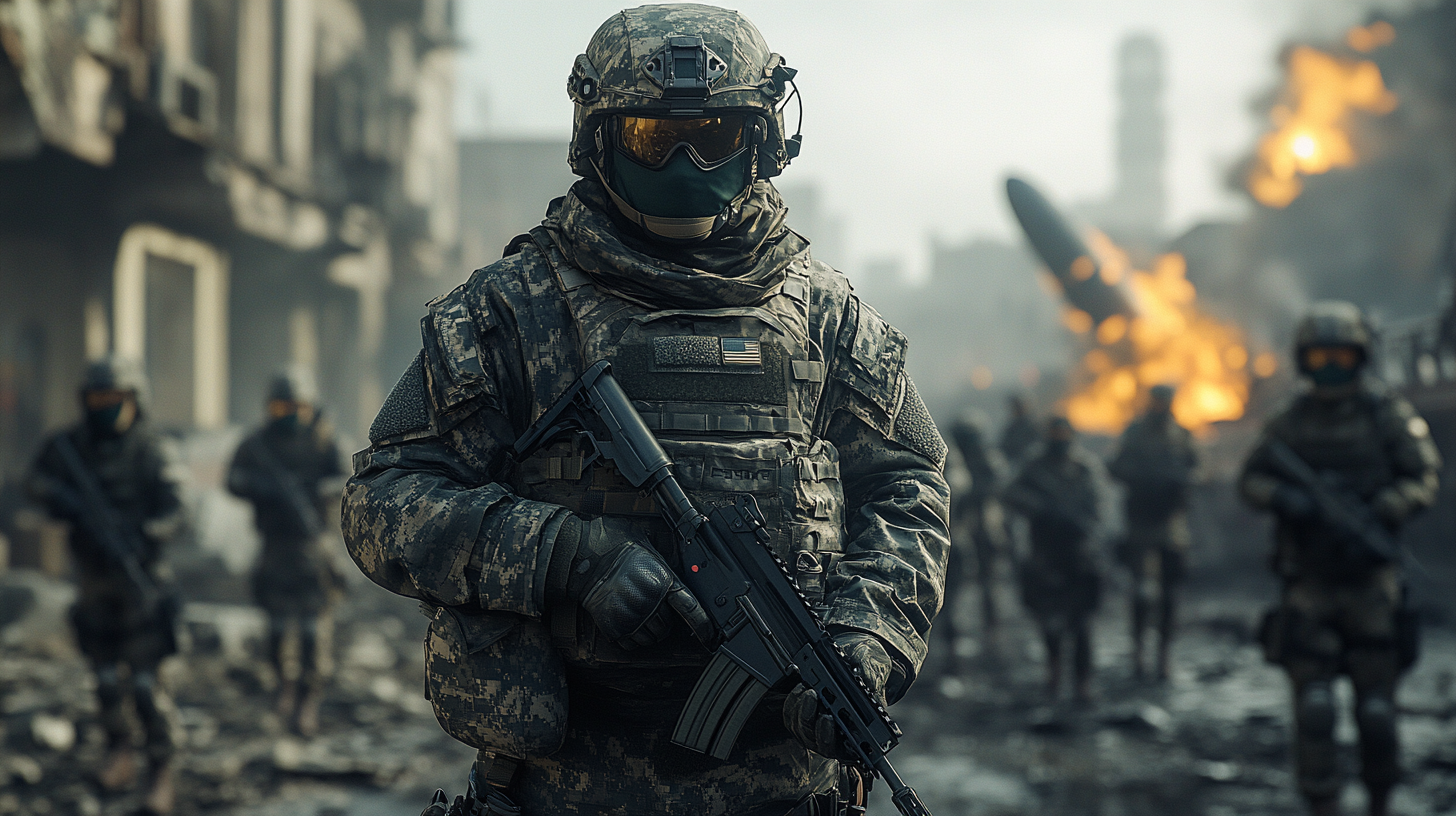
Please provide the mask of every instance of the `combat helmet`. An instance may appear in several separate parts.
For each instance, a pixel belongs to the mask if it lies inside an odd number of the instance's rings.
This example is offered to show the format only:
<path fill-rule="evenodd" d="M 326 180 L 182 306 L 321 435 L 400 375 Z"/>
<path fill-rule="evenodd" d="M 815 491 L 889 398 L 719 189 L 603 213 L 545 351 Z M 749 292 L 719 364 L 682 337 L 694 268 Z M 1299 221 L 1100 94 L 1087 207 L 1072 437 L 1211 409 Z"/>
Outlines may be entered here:
<path fill-rule="evenodd" d="M 776 177 L 799 152 L 800 136 L 788 136 L 781 110 L 797 70 L 787 66 L 782 56 L 770 51 L 760 32 L 738 12 L 705 5 L 671 4 L 644 6 L 619 12 L 601 25 L 574 64 L 566 88 L 575 108 L 568 162 L 574 174 L 602 181 L 623 214 L 659 237 L 687 241 L 704 239 L 727 223 L 752 190 L 752 181 Z M 610 166 L 618 136 L 607 127 L 618 117 L 664 120 L 702 120 L 720 117 L 741 118 L 745 124 L 740 143 L 725 144 L 736 162 L 740 149 L 748 166 L 741 191 L 716 214 L 675 217 L 639 213 L 612 184 Z M 725 157 L 698 157 L 700 169 L 729 160 Z M 661 143 L 664 163 L 677 151 L 677 143 Z"/>
<path fill-rule="evenodd" d="M 1296 334 L 1296 347 L 1300 350 L 1314 346 L 1352 346 L 1367 352 L 1371 341 L 1371 332 L 1362 312 L 1356 305 L 1343 301 L 1321 301 L 1312 305 L 1299 323 Z"/>
<path fill-rule="evenodd" d="M 83 397 L 87 392 L 104 391 L 129 391 L 134 393 L 139 407 L 144 407 L 148 392 L 148 385 L 145 374 L 139 364 L 134 360 L 114 354 L 108 354 L 89 363 L 86 368 L 80 390 Z"/>
<path fill-rule="evenodd" d="M 1346 346 L 1358 349 L 1367 358 L 1372 338 L 1370 328 L 1361 310 L 1352 303 L 1341 301 L 1321 301 L 1312 305 L 1301 320 L 1296 331 L 1296 354 L 1301 356 L 1307 348 L 1322 346 L 1331 347 Z"/>
<path fill-rule="evenodd" d="M 1369 358 L 1372 332 L 1361 310 L 1354 304 L 1342 301 L 1321 301 L 1312 305 L 1300 322 L 1296 330 L 1295 353 L 1298 370 L 1313 380 L 1317 388 L 1340 388 L 1356 379 Z"/>
<path fill-rule="evenodd" d="M 267 397 L 269 401 L 283 401 L 297 403 L 315 404 L 319 398 L 315 380 L 310 371 L 300 365 L 289 365 L 276 373 L 270 382 Z"/>

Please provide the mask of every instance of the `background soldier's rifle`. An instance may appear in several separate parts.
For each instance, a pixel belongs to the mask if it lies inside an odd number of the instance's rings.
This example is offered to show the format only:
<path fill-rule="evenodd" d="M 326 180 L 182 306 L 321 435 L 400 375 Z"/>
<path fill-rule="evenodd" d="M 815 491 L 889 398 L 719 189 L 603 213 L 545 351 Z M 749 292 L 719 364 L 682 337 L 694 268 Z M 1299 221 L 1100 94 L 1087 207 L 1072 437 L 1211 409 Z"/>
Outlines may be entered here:
<path fill-rule="evenodd" d="M 1088 506 L 1079 501 L 1079 497 L 1066 495 L 1066 486 L 1052 480 L 1033 466 L 1028 465 L 1003 495 L 1015 506 L 1024 502 L 1018 494 L 1032 494 L 1035 505 L 1018 508 L 1024 513 L 1044 514 L 1059 523 L 1075 529 L 1079 535 L 1089 535 L 1097 525 L 1097 511 L 1095 506 Z"/>
<path fill-rule="evenodd" d="M 517 462 L 564 434 L 574 434 L 588 444 L 584 466 L 606 459 L 634 486 L 653 495 L 662 516 L 681 538 L 682 580 L 714 621 L 713 655 L 682 711 L 671 739 L 675 743 L 725 760 L 737 736 L 764 693 L 771 689 L 787 690 L 800 682 L 813 689 L 832 715 L 855 767 L 883 779 L 891 790 L 893 803 L 904 816 L 931 816 L 913 789 L 904 783 L 887 758 L 902 733 L 847 660 L 790 575 L 786 564 L 772 552 L 765 520 L 752 496 L 739 494 L 732 503 L 712 508 L 706 516 L 693 505 L 674 475 L 672 463 L 603 361 L 592 366 L 515 444 L 511 454 Z"/>
<path fill-rule="evenodd" d="M 139 561 L 144 546 L 139 529 L 125 521 L 108 500 L 92 472 L 87 468 L 68 436 L 61 434 L 56 437 L 56 448 L 69 478 L 79 494 L 78 522 L 87 535 L 113 563 L 118 566 L 137 591 L 147 619 L 157 619 L 170 615 L 172 599 L 161 590 Z"/>
<path fill-rule="evenodd" d="M 299 531 L 312 538 L 324 530 L 324 522 L 312 497 L 299 482 L 294 473 L 282 465 L 260 438 L 255 437 L 250 444 L 255 459 L 275 484 Z"/>
<path fill-rule="evenodd" d="M 1397 541 L 1366 503 L 1353 496 L 1340 494 L 1283 441 L 1270 437 L 1265 446 L 1270 462 L 1277 472 L 1307 492 L 1313 501 L 1319 521 L 1334 534 L 1346 550 L 1343 554 L 1357 562 L 1385 563 L 1400 560 L 1400 549 Z"/>

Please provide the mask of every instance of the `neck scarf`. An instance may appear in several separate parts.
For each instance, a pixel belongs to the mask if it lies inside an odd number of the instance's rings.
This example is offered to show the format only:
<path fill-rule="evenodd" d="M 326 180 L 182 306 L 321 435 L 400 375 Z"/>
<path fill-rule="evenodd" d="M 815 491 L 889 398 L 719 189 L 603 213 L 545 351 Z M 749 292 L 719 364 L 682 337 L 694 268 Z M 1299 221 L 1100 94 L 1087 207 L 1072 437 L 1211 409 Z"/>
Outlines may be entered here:
<path fill-rule="evenodd" d="M 643 232 L 612 217 L 613 206 L 599 181 L 582 180 L 573 185 L 567 196 L 552 203 L 543 225 L 567 261 L 607 289 L 657 309 L 706 308 L 758 305 L 776 293 L 785 279 L 789 265 L 808 252 L 808 241 L 784 225 L 788 207 L 769 182 L 756 182 L 753 191 L 734 220 L 715 235 L 699 243 L 675 245 L 649 239 Z"/>

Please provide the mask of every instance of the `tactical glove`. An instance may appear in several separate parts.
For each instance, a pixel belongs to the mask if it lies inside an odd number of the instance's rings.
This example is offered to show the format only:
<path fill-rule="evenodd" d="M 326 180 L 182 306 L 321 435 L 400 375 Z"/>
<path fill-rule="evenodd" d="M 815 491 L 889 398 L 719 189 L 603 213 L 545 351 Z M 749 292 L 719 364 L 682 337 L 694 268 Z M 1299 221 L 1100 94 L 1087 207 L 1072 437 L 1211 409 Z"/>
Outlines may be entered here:
<path fill-rule="evenodd" d="M 674 612 L 685 620 L 701 642 L 711 638 L 711 624 L 706 612 L 671 570 L 664 560 L 626 524 L 609 518 L 589 521 L 572 516 L 562 524 L 548 567 L 547 596 L 578 604 L 605 635 L 626 650 L 651 645 L 665 639 L 672 629 Z"/>
<path fill-rule="evenodd" d="M 1271 500 L 1271 507 L 1284 520 L 1292 522 L 1309 521 L 1315 516 L 1317 510 L 1313 498 L 1304 489 L 1290 485 L 1282 485 L 1275 490 Z"/>
<path fill-rule="evenodd" d="M 820 703 L 814 690 L 800 683 L 786 698 L 783 709 L 783 720 L 786 728 L 807 749 L 830 759 L 843 759 L 847 756 L 841 749 L 841 736 L 828 710 Z M 886 649 L 876 637 L 861 632 L 846 632 L 835 637 L 835 641 L 845 653 L 850 666 L 857 671 L 876 700 L 883 704 L 885 700 L 885 690 L 892 671 L 892 661 Z"/>
<path fill-rule="evenodd" d="M 1410 503 L 1398 488 L 1392 487 L 1377 493 L 1371 503 L 1371 508 L 1383 523 L 1393 529 L 1402 524 L 1410 513 Z"/>

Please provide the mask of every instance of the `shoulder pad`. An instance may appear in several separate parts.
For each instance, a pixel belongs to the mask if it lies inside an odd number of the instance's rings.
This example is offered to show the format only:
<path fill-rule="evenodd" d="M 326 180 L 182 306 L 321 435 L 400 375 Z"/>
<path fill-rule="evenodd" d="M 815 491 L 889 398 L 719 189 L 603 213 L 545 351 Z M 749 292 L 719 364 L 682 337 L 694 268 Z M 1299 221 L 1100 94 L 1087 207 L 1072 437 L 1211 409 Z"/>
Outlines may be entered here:
<path fill-rule="evenodd" d="M 421 351 L 405 371 L 390 393 L 370 427 L 368 435 L 370 442 L 377 445 L 397 437 L 405 438 L 429 432 L 431 424 L 431 419 L 425 381 L 424 364 L 424 352 Z"/>
<path fill-rule="evenodd" d="M 437 412 L 444 414 L 481 395 L 494 393 L 494 386 L 486 371 L 481 339 L 496 326 L 485 299 L 480 293 L 494 268 L 510 261 L 504 260 L 477 271 L 469 281 L 428 304 L 428 311 L 421 323 L 426 367 L 430 375 L 428 379 Z"/>
<path fill-rule="evenodd" d="M 849 302 L 854 305 L 853 325 L 841 326 L 839 337 L 842 353 L 833 368 L 837 379 L 868 400 L 883 415 L 871 425 L 888 433 L 890 421 L 894 416 L 902 395 L 902 373 L 908 342 L 905 336 L 886 321 L 871 307 L 856 297 L 850 297 Z"/>

